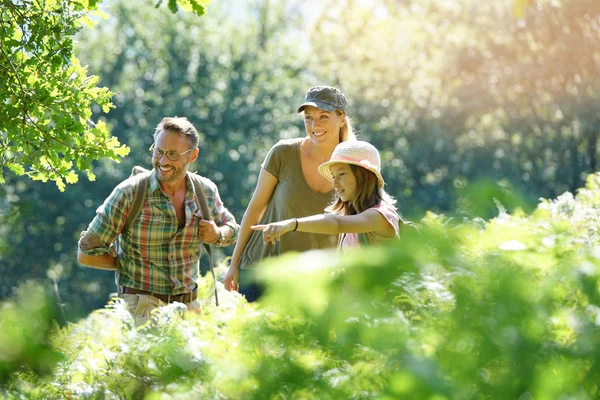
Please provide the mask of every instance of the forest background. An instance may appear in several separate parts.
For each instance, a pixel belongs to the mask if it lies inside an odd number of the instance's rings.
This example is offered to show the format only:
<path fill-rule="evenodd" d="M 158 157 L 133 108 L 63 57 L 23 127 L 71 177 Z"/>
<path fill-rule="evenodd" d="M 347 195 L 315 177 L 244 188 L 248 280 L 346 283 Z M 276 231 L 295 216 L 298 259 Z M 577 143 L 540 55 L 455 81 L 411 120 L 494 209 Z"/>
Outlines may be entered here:
<path fill-rule="evenodd" d="M 587 175 L 597 170 L 597 146 L 600 129 L 600 3 L 594 0 L 483 1 L 467 0 L 426 0 L 404 1 L 367 0 L 307 1 L 231 0 L 211 2 L 204 17 L 189 13 L 171 13 L 146 1 L 105 0 L 99 7 L 109 18 L 90 15 L 89 25 L 97 19 L 95 28 L 84 27 L 76 36 L 74 53 L 91 75 L 98 75 L 103 100 L 91 105 L 96 129 L 106 129 L 118 142 L 105 135 L 106 148 L 117 149 L 108 158 L 96 153 L 97 163 L 76 165 L 81 172 L 89 168 L 94 174 L 79 173 L 79 179 L 65 171 L 66 188 L 57 174 L 47 182 L 27 167 L 37 160 L 23 159 L 24 171 L 10 160 L 10 129 L 23 129 L 24 139 L 30 131 L 13 126 L 4 112 L 0 129 L 4 185 L 0 186 L 0 299 L 11 298 L 25 280 L 42 280 L 58 298 L 64 320 L 74 320 L 103 305 L 115 289 L 113 273 L 80 267 L 76 261 L 76 241 L 114 186 L 129 175 L 132 165 L 149 165 L 153 129 L 163 116 L 187 116 L 201 132 L 201 154 L 193 169 L 216 182 L 226 205 L 240 221 L 255 185 L 260 165 L 269 147 L 282 138 L 303 136 L 301 117 L 294 112 L 310 85 L 328 84 L 340 87 L 349 99 L 349 112 L 361 137 L 381 149 L 388 192 L 398 199 L 399 210 L 410 219 L 418 221 L 428 210 L 461 218 L 489 218 L 497 214 L 498 206 L 527 208 L 541 197 L 550 199 L 583 186 Z M 226 249 L 217 256 L 221 260 L 233 250 Z M 0 74 L 10 73 L 3 63 Z M 6 106 L 12 98 L 3 97 Z"/>

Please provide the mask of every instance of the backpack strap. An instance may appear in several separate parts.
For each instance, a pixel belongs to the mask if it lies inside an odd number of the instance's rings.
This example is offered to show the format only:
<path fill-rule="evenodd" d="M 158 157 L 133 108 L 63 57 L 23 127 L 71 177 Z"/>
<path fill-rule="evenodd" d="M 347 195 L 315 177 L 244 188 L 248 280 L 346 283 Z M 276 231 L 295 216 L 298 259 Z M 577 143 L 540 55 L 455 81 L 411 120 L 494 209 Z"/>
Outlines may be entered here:
<path fill-rule="evenodd" d="M 200 176 L 194 173 L 189 174 L 194 187 L 196 202 L 198 207 L 201 211 L 203 219 L 209 219 L 210 215 L 207 200 L 201 183 Z"/>
<path fill-rule="evenodd" d="M 140 175 L 136 178 L 133 189 L 133 199 L 130 207 L 129 212 L 122 231 L 128 230 L 131 226 L 138 218 L 141 212 L 143 204 L 146 198 L 148 192 L 150 171 L 138 166 L 133 166 L 131 176 Z M 115 280 L 117 284 L 118 292 L 119 296 L 121 296 L 121 287 L 118 283 L 119 279 L 119 268 L 117 268 L 115 272 Z M 116 243 L 117 247 L 121 248 L 121 238 L 119 234 Z M 117 267 L 120 259 L 117 256 Z"/>
<path fill-rule="evenodd" d="M 209 220 L 210 216 L 207 200 L 201 183 L 200 176 L 194 173 L 187 173 L 194 186 L 195 198 L 197 206 L 201 211 L 203 220 Z M 208 243 L 203 243 L 203 245 L 206 250 L 209 260 L 209 265 L 211 273 L 213 277 L 214 283 L 214 291 L 216 307 L 220 305 L 219 304 L 217 290 L 217 282 L 216 277 L 213 266 L 212 252 L 211 248 Z"/>
<path fill-rule="evenodd" d="M 140 178 L 136 180 L 133 190 L 133 199 L 126 222 L 125 222 L 123 230 L 128 230 L 137 219 L 141 213 L 142 207 L 147 195 L 149 183 L 149 171 L 141 167 L 134 166 L 132 170 L 132 175 L 143 174 Z"/>

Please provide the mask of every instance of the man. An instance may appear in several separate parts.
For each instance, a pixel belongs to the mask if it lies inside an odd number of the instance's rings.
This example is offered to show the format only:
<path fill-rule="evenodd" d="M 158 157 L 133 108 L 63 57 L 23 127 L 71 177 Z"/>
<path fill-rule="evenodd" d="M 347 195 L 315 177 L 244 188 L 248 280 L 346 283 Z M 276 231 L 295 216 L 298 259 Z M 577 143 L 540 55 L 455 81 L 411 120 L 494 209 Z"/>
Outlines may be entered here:
<path fill-rule="evenodd" d="M 80 237 L 78 249 L 78 260 L 81 264 L 96 268 L 116 271 L 116 279 L 119 291 L 138 325 L 147 322 L 151 309 L 176 301 L 186 304 L 189 310 L 198 310 L 200 305 L 197 295 L 197 286 L 202 242 L 219 246 L 228 246 L 236 241 L 239 227 L 231 213 L 224 207 L 215 184 L 207 178 L 199 177 L 208 205 L 210 217 L 202 216 L 195 199 L 195 190 L 188 169 L 189 165 L 197 159 L 199 152 L 198 146 L 199 136 L 193 125 L 185 118 L 163 118 L 157 126 L 151 151 L 153 168 L 148 177 L 148 189 L 138 217 L 125 230 L 125 225 L 133 202 L 135 185 L 140 176 L 133 176 L 119 184 L 98 210 L 96 216 Z M 114 243 L 118 237 L 119 241 L 118 250 Z"/>

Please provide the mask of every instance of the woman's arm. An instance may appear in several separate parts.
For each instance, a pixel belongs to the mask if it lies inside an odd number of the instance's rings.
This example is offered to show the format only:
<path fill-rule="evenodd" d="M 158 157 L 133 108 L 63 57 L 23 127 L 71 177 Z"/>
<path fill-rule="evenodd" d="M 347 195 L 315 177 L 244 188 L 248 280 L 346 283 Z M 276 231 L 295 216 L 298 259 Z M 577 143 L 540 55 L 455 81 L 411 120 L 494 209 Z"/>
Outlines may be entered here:
<path fill-rule="evenodd" d="M 240 229 L 232 257 L 229 269 L 224 279 L 224 285 L 227 290 L 237 290 L 239 275 L 239 268 L 238 264 L 242 253 L 252 233 L 251 226 L 257 224 L 260 220 L 272 196 L 278 181 L 276 177 L 263 168 L 260 173 L 255 191 L 245 212 L 241 222 Z"/>
<path fill-rule="evenodd" d="M 262 230 L 264 243 L 272 242 L 274 245 L 280 238 L 284 234 L 294 230 L 302 232 L 329 234 L 374 232 L 383 237 L 391 237 L 395 236 L 395 230 L 381 213 L 373 209 L 369 209 L 357 215 L 344 216 L 335 214 L 321 214 L 295 219 L 290 219 L 273 223 L 266 225 L 257 225 L 250 227 L 254 230 Z"/>

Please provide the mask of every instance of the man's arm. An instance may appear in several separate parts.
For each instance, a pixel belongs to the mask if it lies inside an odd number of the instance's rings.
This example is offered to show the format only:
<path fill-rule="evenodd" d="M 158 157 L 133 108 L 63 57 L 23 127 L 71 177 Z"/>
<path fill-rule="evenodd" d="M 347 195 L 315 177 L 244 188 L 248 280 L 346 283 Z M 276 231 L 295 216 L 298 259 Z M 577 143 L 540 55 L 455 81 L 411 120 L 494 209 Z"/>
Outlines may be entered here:
<path fill-rule="evenodd" d="M 116 258 L 117 256 L 117 251 L 114 243 L 117 239 L 125 224 L 133 199 L 133 187 L 130 182 L 124 181 L 115 188 L 110 195 L 96 211 L 96 215 L 86 230 L 81 233 L 78 243 L 77 261 L 86 266 L 106 270 L 115 270 L 117 266 Z"/>
<path fill-rule="evenodd" d="M 89 267 L 106 270 L 116 270 L 116 256 L 111 253 L 111 249 L 114 254 L 114 250 L 109 245 L 107 250 L 107 248 L 96 235 L 90 232 L 84 231 L 81 235 L 78 245 L 77 261 L 81 264 Z"/>
<path fill-rule="evenodd" d="M 217 238 L 218 246 L 224 247 L 235 243 L 237 239 L 240 227 L 236 222 L 233 215 L 224 205 L 220 197 L 218 190 L 215 184 L 214 193 L 214 202 L 211 211 L 213 220 L 217 227 Z M 220 240 L 222 234 L 223 240 Z"/>
<path fill-rule="evenodd" d="M 84 254 L 78 249 L 77 260 L 80 264 L 93 268 L 105 270 L 116 270 L 116 257 L 107 254 L 96 256 L 92 256 Z"/>

